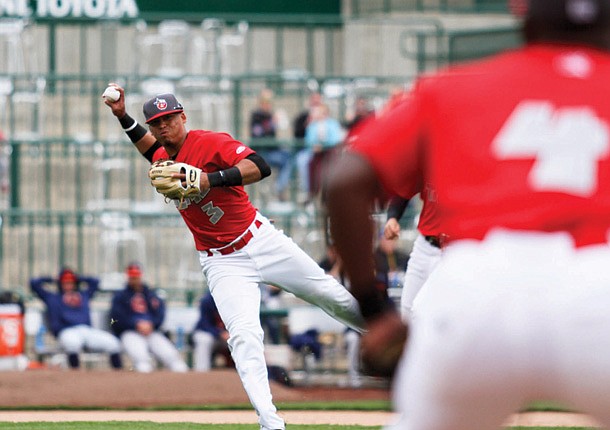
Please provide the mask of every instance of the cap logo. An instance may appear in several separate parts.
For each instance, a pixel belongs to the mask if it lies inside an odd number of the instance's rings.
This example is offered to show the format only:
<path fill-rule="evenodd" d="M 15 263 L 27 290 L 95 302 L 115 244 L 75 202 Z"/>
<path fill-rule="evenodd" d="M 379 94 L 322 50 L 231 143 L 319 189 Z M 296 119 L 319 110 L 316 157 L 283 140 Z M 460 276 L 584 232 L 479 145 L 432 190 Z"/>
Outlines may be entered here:
<path fill-rule="evenodd" d="M 165 99 L 162 99 L 156 98 L 154 104 L 157 108 L 157 109 L 162 111 L 166 109 L 167 109 L 167 103 Z"/>

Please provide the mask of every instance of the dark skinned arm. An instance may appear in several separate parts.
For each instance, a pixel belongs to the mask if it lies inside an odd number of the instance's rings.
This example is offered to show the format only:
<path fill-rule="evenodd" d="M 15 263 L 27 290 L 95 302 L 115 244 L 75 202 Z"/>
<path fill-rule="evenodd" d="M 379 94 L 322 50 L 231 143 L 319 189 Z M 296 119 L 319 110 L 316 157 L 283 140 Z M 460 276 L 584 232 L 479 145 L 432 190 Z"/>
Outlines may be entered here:
<path fill-rule="evenodd" d="M 373 253 L 373 238 L 374 226 L 370 216 L 373 208 L 375 199 L 382 191 L 374 171 L 365 159 L 355 154 L 348 153 L 336 160 L 333 173 L 329 178 L 327 192 L 327 204 L 332 236 L 338 252 L 342 259 L 351 286 L 350 290 L 359 302 L 364 317 L 367 322 L 367 332 L 362 336 L 361 348 L 363 363 L 367 373 L 384 376 L 392 376 L 402 353 L 408 332 L 407 328 L 394 308 L 388 306 L 381 291 L 376 286 Z"/>

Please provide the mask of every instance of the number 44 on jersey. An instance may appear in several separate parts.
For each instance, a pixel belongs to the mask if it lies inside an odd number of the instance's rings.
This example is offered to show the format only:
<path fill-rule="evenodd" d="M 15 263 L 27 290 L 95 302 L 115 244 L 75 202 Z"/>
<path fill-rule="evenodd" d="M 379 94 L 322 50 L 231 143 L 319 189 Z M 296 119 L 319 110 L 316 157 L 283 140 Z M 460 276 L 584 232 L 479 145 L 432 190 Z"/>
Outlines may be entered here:
<path fill-rule="evenodd" d="M 608 124 L 587 107 L 570 107 L 556 108 L 548 101 L 523 101 L 516 107 L 492 143 L 492 150 L 498 159 L 536 159 L 527 180 L 535 191 L 549 191 L 562 192 L 584 197 L 590 196 L 596 191 L 598 162 L 602 158 L 607 157 L 610 150 Z"/>

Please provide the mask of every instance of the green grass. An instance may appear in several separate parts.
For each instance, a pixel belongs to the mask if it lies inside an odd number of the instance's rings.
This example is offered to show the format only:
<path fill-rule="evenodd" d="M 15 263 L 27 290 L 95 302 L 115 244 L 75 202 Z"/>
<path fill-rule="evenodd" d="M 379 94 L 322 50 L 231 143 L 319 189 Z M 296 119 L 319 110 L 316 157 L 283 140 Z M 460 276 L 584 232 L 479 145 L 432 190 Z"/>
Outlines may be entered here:
<path fill-rule="evenodd" d="M 51 411 L 64 410 L 89 410 L 96 411 L 111 410 L 134 411 L 211 411 L 234 410 L 252 410 L 252 406 L 248 403 L 243 404 L 223 405 L 204 404 L 200 405 L 174 405 L 147 407 L 131 407 L 119 408 L 97 407 L 87 407 L 66 405 L 40 406 L 6 407 L 0 405 L 0 411 L 5 411 L 16 410 L 20 411 L 29 410 L 47 410 Z M 280 402 L 276 404 L 278 410 L 315 410 L 328 411 L 341 410 L 364 411 L 391 411 L 391 405 L 389 401 L 383 400 L 357 400 L 355 401 L 327 402 Z"/>
<path fill-rule="evenodd" d="M 49 423 L 45 422 L 25 423 L 4 423 L 0 422 L 0 429 L 5 430 L 162 430 L 258 430 L 259 426 L 255 424 L 204 424 L 182 423 L 155 423 L 143 421 L 134 422 L 130 421 L 112 421 L 110 422 L 63 422 Z M 326 425 L 289 425 L 290 430 L 336 430 L 380 430 L 380 426 Z"/>
<path fill-rule="evenodd" d="M 17 423 L 0 422 L 0 430 L 162 430 L 258 430 L 259 426 L 255 423 L 249 424 L 206 424 L 184 423 L 157 423 L 146 421 L 110 421 L 106 422 L 39 422 Z M 391 411 L 391 404 L 387 401 L 374 401 L 364 400 L 360 401 L 289 403 L 281 403 L 277 405 L 279 410 L 350 410 L 373 411 Z M 0 406 L 0 410 L 102 410 L 185 411 L 242 410 L 251 410 L 251 404 L 237 404 L 232 406 L 222 405 L 205 405 L 173 406 L 142 408 L 86 408 L 69 406 L 6 408 Z M 381 430 L 382 426 L 332 425 L 301 425 L 289 424 L 289 430 Z M 524 411 L 568 411 L 568 409 L 552 402 L 537 402 L 528 406 Z M 523 427 L 511 427 L 510 430 L 594 430 L 589 428 L 577 427 Z"/>
<path fill-rule="evenodd" d="M 5 430 L 118 430 L 224 430 L 258 430 L 259 426 L 255 424 L 204 424 L 182 423 L 155 423 L 143 421 L 134 422 L 128 421 L 113 421 L 109 422 L 62 422 L 50 423 L 44 422 L 22 423 L 4 423 L 0 422 L 0 429 Z M 290 425 L 289 430 L 380 430 L 381 426 L 327 425 Z M 513 427 L 509 430 L 594 430 L 594 429 L 579 427 Z"/>

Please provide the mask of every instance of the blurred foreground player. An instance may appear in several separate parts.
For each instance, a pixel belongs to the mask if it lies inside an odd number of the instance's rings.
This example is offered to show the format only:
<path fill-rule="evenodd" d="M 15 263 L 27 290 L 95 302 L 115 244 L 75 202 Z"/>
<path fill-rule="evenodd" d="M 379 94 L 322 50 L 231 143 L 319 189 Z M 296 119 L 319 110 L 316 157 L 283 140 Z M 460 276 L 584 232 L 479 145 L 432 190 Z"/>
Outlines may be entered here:
<path fill-rule="evenodd" d="M 328 196 L 332 234 L 370 329 L 362 339 L 366 360 L 391 372 L 389 333 L 406 330 L 395 312 L 386 310 L 373 285 L 369 214 L 372 200 L 381 188 L 407 198 L 418 184 L 428 180 L 438 194 L 438 218 L 449 241 L 439 264 L 420 293 L 406 349 L 394 378 L 394 401 L 401 418 L 391 429 L 420 430 L 460 430 L 501 428 L 506 417 L 534 399 L 552 400 L 597 417 L 605 428 L 610 428 L 610 274 L 608 241 L 610 225 L 610 80 L 610 0 L 530 0 L 524 22 L 525 47 L 470 64 L 460 66 L 420 79 L 409 98 L 383 115 L 354 139 L 352 152 L 335 165 Z"/>

